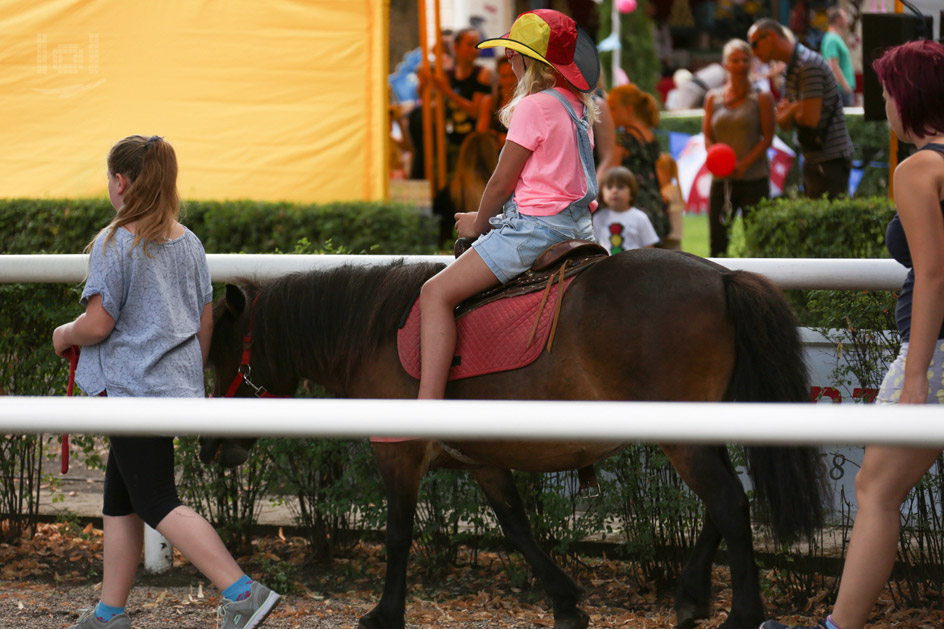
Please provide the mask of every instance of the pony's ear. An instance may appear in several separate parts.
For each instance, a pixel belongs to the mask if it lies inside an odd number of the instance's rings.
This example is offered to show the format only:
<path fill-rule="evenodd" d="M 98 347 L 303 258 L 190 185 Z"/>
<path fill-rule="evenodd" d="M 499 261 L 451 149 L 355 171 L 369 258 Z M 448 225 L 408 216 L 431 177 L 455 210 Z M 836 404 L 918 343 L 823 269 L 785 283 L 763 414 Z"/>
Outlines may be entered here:
<path fill-rule="evenodd" d="M 227 284 L 225 288 L 226 291 L 224 301 L 226 307 L 234 316 L 238 316 L 245 310 L 246 304 L 246 298 L 243 292 L 238 286 L 231 284 Z"/>

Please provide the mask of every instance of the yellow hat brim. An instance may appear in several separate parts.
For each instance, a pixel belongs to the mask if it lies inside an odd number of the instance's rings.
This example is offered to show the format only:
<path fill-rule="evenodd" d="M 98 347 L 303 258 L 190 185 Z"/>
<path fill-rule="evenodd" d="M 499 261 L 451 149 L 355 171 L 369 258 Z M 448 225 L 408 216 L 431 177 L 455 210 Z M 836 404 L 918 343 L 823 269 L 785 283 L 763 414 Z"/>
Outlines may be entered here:
<path fill-rule="evenodd" d="M 553 67 L 554 66 L 538 53 L 529 47 L 517 41 L 502 37 L 504 38 L 494 38 L 481 41 L 477 46 L 478 49 L 497 47 L 503 47 L 512 49 L 521 54 L 530 58 L 535 59 Z"/>

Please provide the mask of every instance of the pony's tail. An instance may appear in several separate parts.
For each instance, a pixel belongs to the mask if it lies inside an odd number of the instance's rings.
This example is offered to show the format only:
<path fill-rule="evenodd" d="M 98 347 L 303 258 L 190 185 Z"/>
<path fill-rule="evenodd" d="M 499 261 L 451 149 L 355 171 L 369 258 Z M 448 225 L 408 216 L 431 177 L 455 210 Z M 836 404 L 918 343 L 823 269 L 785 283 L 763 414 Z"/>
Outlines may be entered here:
<path fill-rule="evenodd" d="M 735 326 L 736 365 L 727 398 L 739 402 L 809 402 L 809 377 L 795 317 L 779 289 L 763 276 L 743 271 L 732 271 L 723 275 L 729 315 Z M 766 517 L 776 540 L 788 544 L 802 536 L 809 537 L 824 525 L 829 494 L 825 479 L 825 471 L 819 448 L 805 447 L 751 447 L 745 447 L 748 469 L 754 485 L 755 503 Z"/>

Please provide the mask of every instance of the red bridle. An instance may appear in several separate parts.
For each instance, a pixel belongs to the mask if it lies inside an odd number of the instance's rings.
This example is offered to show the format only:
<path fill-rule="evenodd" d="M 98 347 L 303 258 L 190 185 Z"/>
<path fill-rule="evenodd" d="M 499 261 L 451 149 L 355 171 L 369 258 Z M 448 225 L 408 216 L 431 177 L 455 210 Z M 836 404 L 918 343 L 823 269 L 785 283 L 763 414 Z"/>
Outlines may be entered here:
<path fill-rule="evenodd" d="M 249 363 L 252 343 L 251 332 L 254 321 L 256 301 L 258 300 L 258 295 L 252 302 L 249 324 L 247 331 L 243 339 L 243 349 L 239 367 L 237 368 L 237 372 L 223 397 L 234 397 L 240 386 L 244 383 L 254 391 L 256 397 L 265 398 L 285 398 L 291 396 L 279 396 L 270 394 L 263 386 L 256 385 L 251 379 L 251 368 Z"/>

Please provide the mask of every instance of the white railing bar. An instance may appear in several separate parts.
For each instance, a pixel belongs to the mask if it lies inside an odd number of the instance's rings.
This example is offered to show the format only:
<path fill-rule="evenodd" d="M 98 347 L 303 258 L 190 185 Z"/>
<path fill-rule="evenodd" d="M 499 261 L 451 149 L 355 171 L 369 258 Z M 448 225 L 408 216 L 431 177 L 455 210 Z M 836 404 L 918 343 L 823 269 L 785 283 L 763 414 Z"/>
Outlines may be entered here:
<path fill-rule="evenodd" d="M 347 438 L 363 438 L 371 436 L 422 437 L 456 440 L 532 440 L 677 442 L 715 444 L 881 444 L 944 448 L 944 426 L 938 406 L 878 406 L 874 405 L 718 403 L 445 400 L 253 399 L 43 397 L 0 397 L 0 434 L 63 433 L 147 435 L 195 435 Z"/>
<path fill-rule="evenodd" d="M 892 259 L 716 258 L 712 261 L 732 269 L 742 269 L 760 273 L 768 277 L 783 289 L 899 290 L 905 277 L 906 269 Z M 333 255 L 226 254 L 207 254 L 208 262 L 213 282 L 229 282 L 241 277 L 250 277 L 260 280 L 275 278 L 291 272 L 336 266 L 342 264 L 379 264 L 402 258 L 409 262 L 439 262 L 449 264 L 452 260 L 452 256 Z M 80 254 L 60 254 L 56 255 L 0 255 L 0 283 L 82 283 L 87 270 L 87 256 Z"/>

